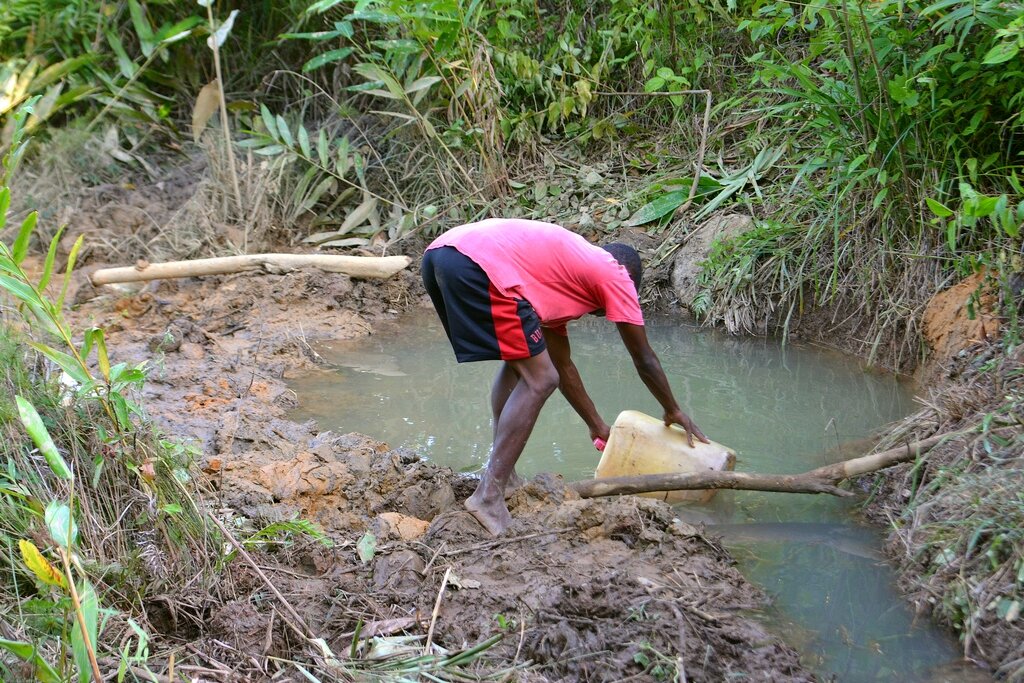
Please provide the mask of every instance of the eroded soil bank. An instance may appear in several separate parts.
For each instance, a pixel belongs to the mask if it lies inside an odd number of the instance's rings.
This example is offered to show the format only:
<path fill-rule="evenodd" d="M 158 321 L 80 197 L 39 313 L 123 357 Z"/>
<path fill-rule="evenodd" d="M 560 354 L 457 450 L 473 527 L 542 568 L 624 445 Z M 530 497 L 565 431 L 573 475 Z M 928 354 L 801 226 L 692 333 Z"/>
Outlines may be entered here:
<path fill-rule="evenodd" d="M 516 524 L 506 536 L 492 540 L 460 506 L 474 483 L 411 453 L 358 434 L 336 434 L 281 418 L 294 401 L 283 381 L 291 372 L 307 371 L 318 362 L 309 342 L 371 334 L 375 323 L 423 300 L 413 272 L 384 283 L 355 282 L 341 276 L 298 272 L 279 275 L 245 275 L 162 282 L 135 294 L 83 293 L 74 316 L 79 324 L 103 324 L 120 361 L 152 360 L 145 406 L 154 420 L 175 437 L 195 441 L 212 491 L 206 503 L 237 522 L 242 515 L 256 525 L 302 516 L 320 523 L 336 544 L 329 548 L 310 540 L 268 547 L 257 554 L 259 563 L 304 619 L 337 652 L 348 652 L 359 620 L 368 624 L 364 631 L 426 633 L 444 576 L 448 575 L 432 640 L 449 650 L 471 646 L 499 632 L 505 635 L 476 665 L 482 672 L 533 662 L 515 675 L 522 680 L 646 680 L 683 671 L 688 680 L 812 680 L 796 653 L 743 612 L 765 605 L 766 597 L 739 574 L 725 551 L 697 528 L 678 521 L 666 505 L 642 499 L 580 500 L 555 476 L 540 476 L 508 501 Z M 186 587 L 147 607 L 150 626 L 166 643 L 184 644 L 191 661 L 210 669 L 212 679 L 267 678 L 303 649 L 260 579 L 236 557 L 216 591 Z M 379 543 L 371 561 L 361 562 L 355 543 L 369 529 Z"/>

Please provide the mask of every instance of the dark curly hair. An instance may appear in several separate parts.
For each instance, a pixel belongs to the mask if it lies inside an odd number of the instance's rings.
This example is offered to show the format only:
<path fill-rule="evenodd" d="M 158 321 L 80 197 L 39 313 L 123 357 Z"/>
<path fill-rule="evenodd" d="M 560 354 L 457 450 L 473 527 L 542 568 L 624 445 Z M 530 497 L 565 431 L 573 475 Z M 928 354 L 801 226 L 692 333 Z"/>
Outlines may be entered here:
<path fill-rule="evenodd" d="M 626 244 L 616 242 L 601 246 L 602 248 L 613 256 L 617 262 L 625 268 L 633 282 L 638 293 L 640 290 L 643 267 L 639 254 L 634 248 Z"/>

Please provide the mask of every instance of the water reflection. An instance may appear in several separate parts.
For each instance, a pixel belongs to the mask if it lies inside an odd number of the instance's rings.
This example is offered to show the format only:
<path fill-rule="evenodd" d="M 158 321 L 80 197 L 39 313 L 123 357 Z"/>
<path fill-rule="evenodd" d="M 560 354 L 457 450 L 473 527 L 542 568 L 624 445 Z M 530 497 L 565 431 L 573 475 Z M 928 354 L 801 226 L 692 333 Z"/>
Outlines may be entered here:
<path fill-rule="evenodd" d="M 892 573 L 879 559 L 880 540 L 874 531 L 851 522 L 851 503 L 830 497 L 723 491 L 710 506 L 680 509 L 680 515 L 720 527 L 726 544 L 734 550 L 742 571 L 776 598 L 771 613 L 762 616 L 804 654 L 814 669 L 843 681 L 908 680 L 945 680 L 944 674 L 931 675 L 931 667 L 957 660 L 955 644 L 928 624 L 917 623 L 893 587 Z M 652 321 L 647 332 L 681 403 L 709 437 L 735 448 L 738 454 L 737 469 L 770 473 L 799 472 L 834 461 L 836 447 L 866 435 L 913 410 L 911 388 L 890 376 L 863 372 L 856 361 L 834 353 L 763 339 L 734 338 L 712 331 Z M 365 432 L 463 471 L 476 470 L 486 462 L 491 436 L 488 394 L 496 363 L 457 364 L 432 311 L 423 311 L 364 341 L 320 345 L 317 349 L 337 371 L 318 373 L 291 383 L 301 402 L 295 419 L 317 418 L 322 428 Z M 594 318 L 572 324 L 572 353 L 595 404 L 609 423 L 623 409 L 635 409 L 660 416 L 660 408 L 638 378 L 612 324 Z M 556 470 L 571 479 L 591 476 L 599 455 L 590 443 L 587 428 L 557 393 L 546 406 L 518 467 L 523 474 Z"/>

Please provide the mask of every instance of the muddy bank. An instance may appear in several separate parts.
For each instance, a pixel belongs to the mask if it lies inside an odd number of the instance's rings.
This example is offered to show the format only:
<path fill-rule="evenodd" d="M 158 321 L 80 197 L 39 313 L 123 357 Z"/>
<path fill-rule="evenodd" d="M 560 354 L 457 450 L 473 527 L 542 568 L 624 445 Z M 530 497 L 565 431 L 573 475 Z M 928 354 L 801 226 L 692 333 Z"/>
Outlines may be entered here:
<path fill-rule="evenodd" d="M 291 372 L 308 372 L 319 361 L 309 342 L 373 334 L 373 325 L 422 300 L 415 275 L 407 272 L 386 283 L 356 282 L 340 276 L 298 272 L 281 275 L 247 275 L 157 283 L 129 296 L 83 290 L 74 317 L 77 325 L 103 324 L 119 361 L 152 361 L 145 406 L 156 423 L 175 437 L 191 440 L 201 450 L 200 464 L 213 490 L 208 504 L 242 528 L 301 516 L 320 523 L 335 544 L 329 548 L 307 539 L 266 546 L 257 555 L 278 588 L 335 652 L 348 652 L 358 623 L 401 625 L 400 633 L 425 634 L 444 578 L 448 574 L 432 640 L 443 648 L 464 649 L 500 632 L 504 636 L 477 665 L 482 671 L 533 663 L 521 680 L 647 680 L 684 671 L 689 680 L 716 680 L 736 676 L 764 680 L 812 680 L 795 653 L 745 613 L 766 605 L 766 597 L 736 571 L 728 554 L 698 529 L 678 521 L 666 505 L 642 499 L 580 500 L 555 476 L 539 477 L 510 498 L 515 527 L 499 540 L 491 539 L 460 506 L 474 482 L 367 436 L 335 434 L 282 418 L 294 401 L 284 382 Z M 259 679 L 276 671 L 270 657 L 300 657 L 303 647 L 285 625 L 262 583 L 236 558 L 217 591 L 199 594 L 186 588 L 150 606 L 148 621 L 167 642 L 186 642 L 195 661 L 213 660 Z M 378 542 L 372 559 L 362 562 L 355 544 L 369 530 Z"/>
<path fill-rule="evenodd" d="M 861 483 L 873 493 L 864 510 L 873 521 L 891 528 L 886 549 L 899 574 L 901 588 L 921 615 L 932 617 L 958 634 L 966 657 L 1014 681 L 1024 675 L 1024 623 L 1019 614 L 1024 601 L 1024 510 L 1020 493 L 1024 484 L 1024 435 L 1019 410 L 1024 397 L 1024 348 L 1007 349 L 1000 342 L 972 342 L 929 371 L 934 381 L 923 397 L 925 407 L 895 427 L 882 445 L 933 434 L 951 434 L 950 438 L 919 460 L 866 478 Z"/>

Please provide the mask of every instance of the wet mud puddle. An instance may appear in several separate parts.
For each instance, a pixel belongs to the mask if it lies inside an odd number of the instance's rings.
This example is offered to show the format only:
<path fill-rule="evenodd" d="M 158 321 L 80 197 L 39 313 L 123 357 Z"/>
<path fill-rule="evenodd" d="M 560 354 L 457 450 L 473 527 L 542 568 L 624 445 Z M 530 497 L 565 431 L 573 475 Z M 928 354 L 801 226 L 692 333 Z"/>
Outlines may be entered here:
<path fill-rule="evenodd" d="M 750 492 L 721 492 L 710 506 L 677 509 L 684 520 L 705 522 L 733 552 L 743 573 L 773 596 L 773 608 L 758 618 L 801 652 L 805 663 L 824 677 L 845 681 L 905 680 L 914 681 L 959 680 L 956 643 L 925 620 L 917 621 L 894 587 L 894 576 L 881 558 L 881 535 L 856 522 L 851 503 L 830 497 Z M 737 469 L 770 473 L 799 472 L 858 454 L 837 452 L 839 446 L 868 436 L 873 430 L 912 411 L 912 389 L 890 376 L 863 372 L 855 361 L 840 355 L 758 339 L 735 339 L 715 332 L 651 321 L 647 333 L 683 406 L 709 436 L 738 450 Z M 292 419 L 315 418 L 321 428 L 366 433 L 464 472 L 476 471 L 486 462 L 491 436 L 488 394 L 496 363 L 457 364 L 432 311 L 419 311 L 359 342 L 326 343 L 315 348 L 332 368 L 291 382 L 300 402 Z M 660 409 L 637 377 L 613 326 L 601 320 L 575 322 L 571 332 L 573 356 L 595 403 L 609 424 L 622 409 L 636 409 L 659 416 Z M 599 459 L 584 425 L 558 393 L 548 401 L 518 467 L 524 476 L 552 470 L 571 480 L 591 477 Z"/>

